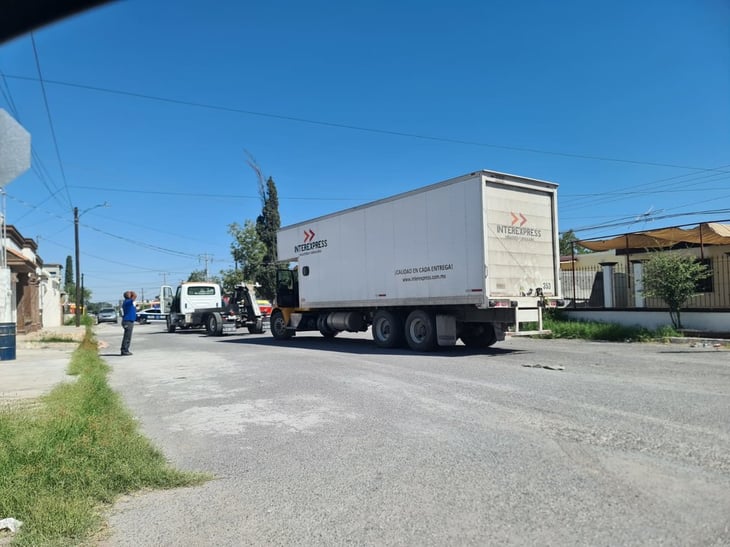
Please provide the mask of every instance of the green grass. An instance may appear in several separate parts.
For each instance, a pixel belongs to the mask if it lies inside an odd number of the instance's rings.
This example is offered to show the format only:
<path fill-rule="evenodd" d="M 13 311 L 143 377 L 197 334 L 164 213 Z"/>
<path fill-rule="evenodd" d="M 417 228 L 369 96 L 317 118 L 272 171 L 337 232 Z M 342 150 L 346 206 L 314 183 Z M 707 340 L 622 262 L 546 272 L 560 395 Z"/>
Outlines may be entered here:
<path fill-rule="evenodd" d="M 119 495 L 147 488 L 169 488 L 199 484 L 211 477 L 205 475 L 178 471 L 169 466 L 163 454 L 138 432 L 137 424 L 107 382 L 108 367 L 100 358 L 91 330 L 87 325 L 85 337 L 72 356 L 68 373 L 79 376 L 76 381 L 62 384 L 40 400 L 39 404 L 0 408 L 0 518 L 13 517 L 25 523 L 12 543 L 21 546 L 56 545 L 77 545 L 91 538 L 103 526 L 102 509 Z"/>
<path fill-rule="evenodd" d="M 668 325 L 655 330 L 651 330 L 643 327 L 633 327 L 616 324 L 591 321 L 566 320 L 558 311 L 546 314 L 543 322 L 544 328 L 550 330 L 551 334 L 541 336 L 545 338 L 559 338 L 582 339 L 608 341 L 633 341 L 637 342 L 664 341 L 671 337 L 679 337 L 683 335 Z"/>
<path fill-rule="evenodd" d="M 42 337 L 38 339 L 38 342 L 45 343 L 74 343 L 77 341 L 70 337 L 58 335 L 48 335 Z"/>

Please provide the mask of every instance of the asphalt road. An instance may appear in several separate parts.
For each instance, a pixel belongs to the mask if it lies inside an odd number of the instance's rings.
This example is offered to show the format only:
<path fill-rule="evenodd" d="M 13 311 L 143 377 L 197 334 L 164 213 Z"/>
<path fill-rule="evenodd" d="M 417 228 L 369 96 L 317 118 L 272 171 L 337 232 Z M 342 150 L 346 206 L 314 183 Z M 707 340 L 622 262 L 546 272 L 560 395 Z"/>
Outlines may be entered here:
<path fill-rule="evenodd" d="M 557 545 L 730 545 L 730 352 L 702 346 L 510 339 L 481 354 L 459 347 L 428 355 L 377 348 L 366 335 L 347 335 L 328 341 L 314 334 L 276 343 L 269 334 L 211 338 L 199 332 L 166 333 L 161 323 L 135 327 L 131 357 L 117 356 L 121 328 L 99 325 L 96 336 L 109 342 L 110 381 L 139 420 L 143 432 L 180 468 L 210 472 L 217 478 L 200 487 L 135 494 L 117 502 L 109 514 L 110 536 L 101 543 L 108 546 L 368 545 Z"/>

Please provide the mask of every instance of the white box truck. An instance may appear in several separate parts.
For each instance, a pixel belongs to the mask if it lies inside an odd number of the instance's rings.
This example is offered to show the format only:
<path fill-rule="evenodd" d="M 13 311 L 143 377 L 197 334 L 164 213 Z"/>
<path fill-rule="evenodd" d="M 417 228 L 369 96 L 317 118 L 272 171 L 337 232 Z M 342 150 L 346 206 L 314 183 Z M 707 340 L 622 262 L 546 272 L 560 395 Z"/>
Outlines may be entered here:
<path fill-rule="evenodd" d="M 559 276 L 559 242 L 557 220 L 557 184 L 492 171 L 480 171 L 279 229 L 277 242 L 278 260 L 290 263 L 288 269 L 277 270 L 277 294 L 272 311 L 270 329 L 276 340 L 288 339 L 298 331 L 317 331 L 329 338 L 342 331 L 365 331 L 370 327 L 377 346 L 389 348 L 405 344 L 418 352 L 456 344 L 458 338 L 469 347 L 487 347 L 504 338 L 506 331 L 519 332 L 521 323 L 533 323 L 542 332 L 542 309 L 555 305 L 560 297 Z"/>

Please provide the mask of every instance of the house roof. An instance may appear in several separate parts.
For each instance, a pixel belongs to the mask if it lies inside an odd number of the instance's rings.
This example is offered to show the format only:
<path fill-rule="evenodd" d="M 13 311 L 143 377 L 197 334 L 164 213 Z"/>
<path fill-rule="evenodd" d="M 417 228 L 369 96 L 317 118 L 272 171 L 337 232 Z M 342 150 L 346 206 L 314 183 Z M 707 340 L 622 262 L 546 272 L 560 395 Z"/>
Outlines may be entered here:
<path fill-rule="evenodd" d="M 7 248 L 7 261 L 11 271 L 22 273 L 34 273 L 36 270 L 36 264 L 21 253 L 11 248 Z"/>
<path fill-rule="evenodd" d="M 673 227 L 625 234 L 605 239 L 580 240 L 575 243 L 594 251 L 602 251 L 616 249 L 652 249 L 673 247 L 678 244 L 687 243 L 699 245 L 730 245 L 730 225 L 716 222 L 700 224 L 692 228 Z"/>

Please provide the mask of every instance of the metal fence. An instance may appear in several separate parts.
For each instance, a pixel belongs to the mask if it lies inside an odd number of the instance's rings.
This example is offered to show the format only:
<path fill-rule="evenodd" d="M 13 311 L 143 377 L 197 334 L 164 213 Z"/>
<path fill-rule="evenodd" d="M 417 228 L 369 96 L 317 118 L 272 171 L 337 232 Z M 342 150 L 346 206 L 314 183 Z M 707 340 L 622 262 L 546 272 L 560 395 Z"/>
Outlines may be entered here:
<path fill-rule="evenodd" d="M 609 268 L 605 268 L 599 265 L 591 267 L 581 267 L 561 270 L 561 282 L 563 295 L 570 307 L 599 308 L 642 308 L 667 309 L 667 305 L 661 299 L 644 297 L 641 288 L 641 279 L 636 279 L 636 273 L 630 264 L 619 261 Z M 697 292 L 686 304 L 684 308 L 695 309 L 730 310 L 730 257 L 724 254 L 702 260 L 711 272 L 711 276 L 699 284 Z M 612 276 L 607 283 L 604 277 L 607 273 Z"/>

